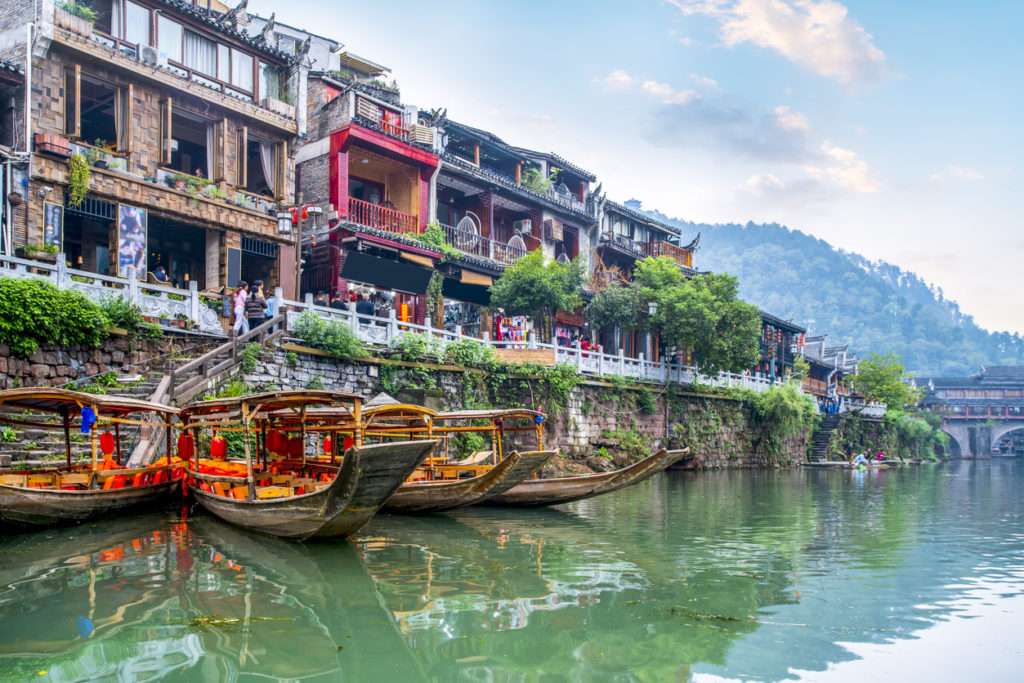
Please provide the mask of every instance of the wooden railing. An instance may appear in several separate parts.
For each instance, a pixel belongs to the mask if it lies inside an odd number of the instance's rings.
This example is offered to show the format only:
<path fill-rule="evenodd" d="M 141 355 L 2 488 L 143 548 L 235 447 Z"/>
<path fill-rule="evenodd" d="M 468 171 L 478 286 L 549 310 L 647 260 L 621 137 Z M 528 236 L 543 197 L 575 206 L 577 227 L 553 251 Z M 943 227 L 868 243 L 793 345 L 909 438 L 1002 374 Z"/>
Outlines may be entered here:
<path fill-rule="evenodd" d="M 285 333 L 286 316 L 280 313 L 245 334 L 235 337 L 205 354 L 179 367 L 175 367 L 173 363 L 169 363 L 164 377 L 151 398 L 166 403 L 175 401 L 181 404 L 188 401 L 205 386 L 211 386 L 222 374 L 231 369 L 239 362 L 240 351 L 250 342 L 258 342 L 264 345 L 268 340 L 281 336 Z M 180 378 L 188 378 L 180 382 Z"/>
<path fill-rule="evenodd" d="M 645 255 L 650 257 L 667 256 L 671 258 L 678 264 L 685 267 L 691 267 L 692 261 L 689 251 L 668 242 L 659 241 L 644 243 L 643 250 Z"/>
<path fill-rule="evenodd" d="M 803 381 L 802 385 L 804 389 L 823 394 L 827 393 L 827 383 L 823 381 L 806 378 Z"/>
<path fill-rule="evenodd" d="M 403 212 L 354 198 L 349 198 L 348 219 L 352 222 L 390 232 L 401 234 L 415 234 L 420 232 L 418 217 Z"/>
<path fill-rule="evenodd" d="M 516 247 L 473 233 L 461 230 L 454 227 L 442 224 L 447 243 L 453 246 L 464 253 L 486 258 L 510 265 L 516 260 L 526 254 L 526 250 Z"/>

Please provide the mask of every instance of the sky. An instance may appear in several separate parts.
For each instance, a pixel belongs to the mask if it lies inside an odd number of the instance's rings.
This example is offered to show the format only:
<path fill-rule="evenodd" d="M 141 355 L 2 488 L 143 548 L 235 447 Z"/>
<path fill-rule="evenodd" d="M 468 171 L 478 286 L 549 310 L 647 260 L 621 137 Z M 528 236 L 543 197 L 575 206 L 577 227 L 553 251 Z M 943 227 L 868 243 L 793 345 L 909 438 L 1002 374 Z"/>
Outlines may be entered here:
<path fill-rule="evenodd" d="M 446 108 L 451 119 L 491 131 L 513 145 L 554 152 L 595 173 L 611 200 L 635 199 L 672 217 L 701 222 L 778 222 L 874 260 L 884 260 L 920 274 L 987 329 L 1024 332 L 1021 273 L 1024 266 L 1022 163 L 1024 43 L 1017 34 L 1024 21 L 1024 1 L 779 0 L 469 1 L 358 3 L 250 0 L 249 10 L 339 41 L 356 54 L 390 67 L 406 102 L 425 109 Z"/>

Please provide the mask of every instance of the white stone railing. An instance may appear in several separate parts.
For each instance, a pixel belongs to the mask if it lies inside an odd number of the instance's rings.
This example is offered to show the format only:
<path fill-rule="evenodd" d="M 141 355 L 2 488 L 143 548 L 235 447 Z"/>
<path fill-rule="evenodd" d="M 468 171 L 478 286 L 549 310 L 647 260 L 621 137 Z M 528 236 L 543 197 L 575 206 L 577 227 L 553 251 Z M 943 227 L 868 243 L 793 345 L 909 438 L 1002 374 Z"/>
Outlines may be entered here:
<path fill-rule="evenodd" d="M 64 254 L 57 254 L 55 264 L 9 256 L 0 256 L 0 276 L 15 278 L 35 278 L 45 280 L 60 288 L 78 291 L 97 303 L 112 297 L 122 297 L 139 306 L 143 315 L 173 319 L 180 315 L 192 321 L 200 331 L 217 334 L 223 333 L 218 314 L 201 301 L 196 283 L 190 281 L 188 289 L 179 289 L 164 285 L 157 285 L 140 282 L 134 275 L 134 268 L 128 267 L 128 277 L 122 278 L 100 275 L 67 267 Z"/>
<path fill-rule="evenodd" d="M 556 362 L 575 366 L 581 374 L 599 376 L 619 376 L 644 381 L 688 385 L 697 383 L 714 387 L 730 387 L 759 392 L 767 391 L 772 383 L 768 377 L 757 374 L 738 374 L 722 372 L 713 377 L 699 374 L 694 367 L 666 361 L 653 361 L 625 356 L 621 351 L 618 355 L 607 354 L 600 350 L 584 350 L 579 347 L 566 347 L 537 342 L 532 332 L 526 341 L 491 341 L 485 332 L 484 339 L 463 335 L 459 325 L 454 332 L 430 326 L 399 321 L 392 310 L 388 317 L 361 315 L 351 310 L 346 311 L 314 305 L 310 295 L 305 302 L 295 302 L 272 297 L 270 301 L 272 313 L 287 307 L 287 330 L 294 331 L 297 320 L 305 311 L 311 311 L 325 319 L 345 323 L 364 343 L 380 346 L 390 346 L 398 337 L 408 332 L 428 335 L 435 338 L 441 347 L 456 341 L 468 341 L 496 348 L 551 349 L 554 353 Z"/>
<path fill-rule="evenodd" d="M 857 414 L 866 417 L 879 418 L 884 417 L 887 409 L 887 404 L 879 402 L 851 398 L 847 397 L 842 400 L 839 411 L 841 414 L 850 413 Z"/>

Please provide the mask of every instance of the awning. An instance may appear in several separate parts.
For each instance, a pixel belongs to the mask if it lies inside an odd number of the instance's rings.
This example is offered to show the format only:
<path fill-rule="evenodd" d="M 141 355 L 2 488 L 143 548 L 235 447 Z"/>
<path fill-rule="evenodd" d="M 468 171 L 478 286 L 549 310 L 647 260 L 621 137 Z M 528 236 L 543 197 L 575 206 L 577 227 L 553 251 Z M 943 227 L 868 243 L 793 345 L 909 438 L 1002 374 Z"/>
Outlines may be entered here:
<path fill-rule="evenodd" d="M 442 285 L 442 293 L 445 297 L 468 303 L 476 304 L 482 306 L 487 306 L 490 302 L 490 289 L 485 286 L 470 284 L 450 278 L 444 278 Z"/>
<path fill-rule="evenodd" d="M 403 262 L 390 260 L 355 251 L 348 251 L 340 274 L 342 278 L 368 284 L 377 287 L 417 295 L 426 293 L 432 270 Z"/>

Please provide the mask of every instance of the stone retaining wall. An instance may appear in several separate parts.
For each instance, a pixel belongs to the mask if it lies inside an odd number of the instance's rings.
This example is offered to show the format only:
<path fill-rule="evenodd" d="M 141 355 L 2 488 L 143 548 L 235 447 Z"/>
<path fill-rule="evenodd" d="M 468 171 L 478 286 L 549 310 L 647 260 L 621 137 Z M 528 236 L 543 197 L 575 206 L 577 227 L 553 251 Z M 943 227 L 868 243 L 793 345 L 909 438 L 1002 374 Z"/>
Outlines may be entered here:
<path fill-rule="evenodd" d="M 31 355 L 12 355 L 7 344 L 0 344 L 0 389 L 33 386 L 54 386 L 114 370 L 119 371 L 128 364 L 130 373 L 140 372 L 144 364 L 178 350 L 197 347 L 206 348 L 209 344 L 208 338 L 188 335 L 166 335 L 158 341 L 131 340 L 123 333 L 114 333 L 104 343 L 97 347 L 77 345 L 66 346 L 43 344 Z"/>
<path fill-rule="evenodd" d="M 690 465 L 706 468 L 753 468 L 794 465 L 805 460 L 809 434 L 801 434 L 784 443 L 780 453 L 768 455 L 760 428 L 748 404 L 733 399 L 697 394 L 667 393 L 663 387 L 635 388 L 590 380 L 575 387 L 563 411 L 551 413 L 545 432 L 546 445 L 559 448 L 566 457 L 554 466 L 554 471 L 577 472 L 610 470 L 631 463 L 660 447 L 690 447 L 696 458 Z M 353 364 L 326 355 L 277 349 L 263 353 L 254 371 L 243 378 L 248 384 L 261 389 L 296 389 L 318 387 L 356 393 L 370 398 L 384 390 L 382 377 L 389 376 L 395 398 L 420 403 L 441 411 L 475 407 L 473 393 L 469 388 L 481 377 L 471 372 L 423 366 L 411 368 L 381 361 Z M 502 407 L 532 407 L 542 400 L 529 380 L 510 379 L 494 393 L 503 397 Z M 417 385 L 427 373 L 433 386 L 428 390 Z"/>

